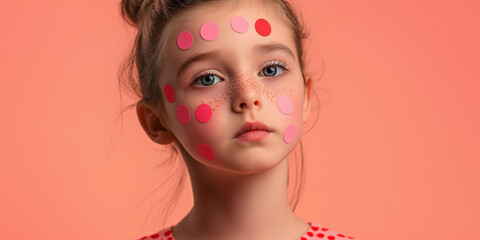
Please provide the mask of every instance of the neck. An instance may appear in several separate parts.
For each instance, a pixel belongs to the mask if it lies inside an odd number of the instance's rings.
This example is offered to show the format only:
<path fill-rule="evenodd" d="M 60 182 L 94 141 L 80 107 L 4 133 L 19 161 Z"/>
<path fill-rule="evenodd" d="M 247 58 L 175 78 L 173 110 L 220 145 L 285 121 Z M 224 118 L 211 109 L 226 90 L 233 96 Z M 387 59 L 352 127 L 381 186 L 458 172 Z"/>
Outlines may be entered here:
<path fill-rule="evenodd" d="M 191 158 L 186 160 L 192 184 L 194 199 L 194 206 L 188 215 L 180 222 L 175 227 L 174 233 L 176 240 L 181 240 L 180 235 L 187 239 L 194 237 L 196 239 L 295 239 L 308 229 L 308 224 L 302 221 L 294 214 L 288 201 L 287 187 L 288 167 L 288 160 L 285 159 L 277 165 L 267 170 L 252 174 L 240 174 L 228 173 L 202 164 Z"/>

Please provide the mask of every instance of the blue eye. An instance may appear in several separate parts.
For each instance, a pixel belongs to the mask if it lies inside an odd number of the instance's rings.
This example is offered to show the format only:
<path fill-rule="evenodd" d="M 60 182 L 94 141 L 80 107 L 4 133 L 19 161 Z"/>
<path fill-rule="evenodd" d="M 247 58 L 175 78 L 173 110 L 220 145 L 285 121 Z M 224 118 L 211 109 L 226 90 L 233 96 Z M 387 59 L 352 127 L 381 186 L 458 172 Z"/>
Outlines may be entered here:
<path fill-rule="evenodd" d="M 215 84 L 221 81 L 221 78 L 211 73 L 206 73 L 196 79 L 194 83 L 195 85 L 206 86 L 210 86 Z"/>
<path fill-rule="evenodd" d="M 287 65 L 285 64 L 280 62 L 276 62 L 270 64 L 261 70 L 263 71 L 260 72 L 260 76 L 271 77 L 276 77 L 280 75 L 286 70 L 285 66 Z"/>

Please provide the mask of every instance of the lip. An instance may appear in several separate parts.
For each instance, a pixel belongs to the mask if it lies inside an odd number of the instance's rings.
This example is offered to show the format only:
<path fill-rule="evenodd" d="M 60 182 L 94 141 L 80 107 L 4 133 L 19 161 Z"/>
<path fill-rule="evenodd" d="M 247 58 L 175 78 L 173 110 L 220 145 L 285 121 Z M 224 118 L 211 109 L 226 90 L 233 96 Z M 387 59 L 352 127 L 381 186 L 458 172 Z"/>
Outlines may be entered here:
<path fill-rule="evenodd" d="M 259 121 L 255 121 L 257 122 L 247 122 L 243 125 L 240 128 L 236 133 L 234 139 L 234 140 L 238 140 L 242 141 L 251 142 L 259 141 L 263 139 L 269 135 L 272 131 L 268 126 L 263 123 Z"/>

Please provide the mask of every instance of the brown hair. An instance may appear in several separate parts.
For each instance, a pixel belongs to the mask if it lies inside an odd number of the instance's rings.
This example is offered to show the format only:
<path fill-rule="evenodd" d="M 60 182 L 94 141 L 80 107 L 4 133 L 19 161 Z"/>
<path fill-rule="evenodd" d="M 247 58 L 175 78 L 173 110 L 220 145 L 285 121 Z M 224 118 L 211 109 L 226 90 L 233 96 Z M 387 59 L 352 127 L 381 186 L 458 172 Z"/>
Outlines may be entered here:
<path fill-rule="evenodd" d="M 145 99 L 161 108 L 163 99 L 161 93 L 160 85 L 158 82 L 158 72 L 161 67 L 161 61 L 165 47 L 166 39 L 169 31 L 168 26 L 169 21 L 180 12 L 195 6 L 201 3 L 219 1 L 218 0 L 121 0 L 121 15 L 128 23 L 138 29 L 132 50 L 123 65 L 119 70 L 119 79 L 120 87 L 125 86 L 140 98 Z M 289 3 L 284 0 L 268 0 L 275 4 L 279 9 L 286 23 L 291 27 L 295 40 L 302 76 L 305 70 L 303 44 L 303 40 L 308 37 L 303 26 Z M 301 160 L 300 169 L 300 185 L 294 184 L 299 196 L 303 185 L 304 167 L 303 150 L 302 143 L 300 140 L 300 156 Z M 299 200 L 298 196 L 294 196 L 291 202 L 294 211 Z M 172 150 L 178 154 L 178 150 L 174 144 L 171 145 Z M 180 180 L 180 185 L 185 182 L 183 173 Z M 295 151 L 293 155 L 296 159 L 298 153 Z M 135 103 L 126 107 L 128 108 L 134 107 Z M 179 189 L 173 194 L 177 197 Z M 299 177 L 297 166 L 297 178 Z"/>

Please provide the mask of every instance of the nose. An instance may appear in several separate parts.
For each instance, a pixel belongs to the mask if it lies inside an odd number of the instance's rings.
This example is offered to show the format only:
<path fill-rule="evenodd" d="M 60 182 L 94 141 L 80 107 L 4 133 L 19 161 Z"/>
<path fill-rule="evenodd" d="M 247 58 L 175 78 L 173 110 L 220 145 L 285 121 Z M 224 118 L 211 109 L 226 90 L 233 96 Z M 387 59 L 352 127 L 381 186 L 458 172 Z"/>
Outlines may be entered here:
<path fill-rule="evenodd" d="M 255 84 L 247 84 L 241 87 L 237 87 L 236 92 L 234 95 L 234 98 L 232 102 L 232 107 L 234 112 L 242 112 L 248 110 L 256 109 L 260 109 L 261 108 L 263 104 L 258 86 Z"/>

